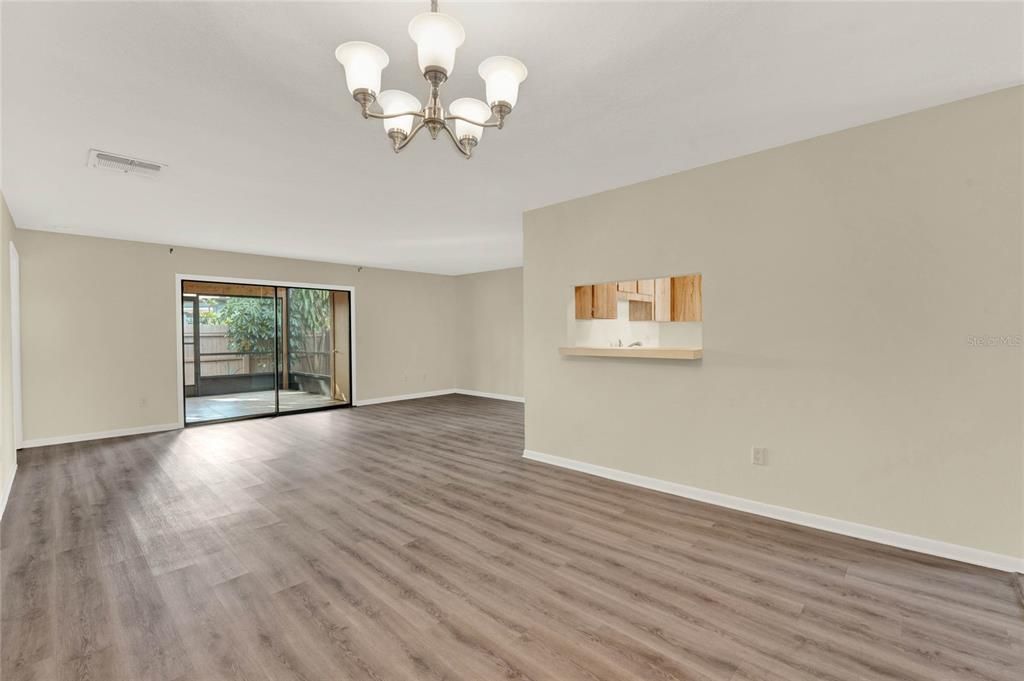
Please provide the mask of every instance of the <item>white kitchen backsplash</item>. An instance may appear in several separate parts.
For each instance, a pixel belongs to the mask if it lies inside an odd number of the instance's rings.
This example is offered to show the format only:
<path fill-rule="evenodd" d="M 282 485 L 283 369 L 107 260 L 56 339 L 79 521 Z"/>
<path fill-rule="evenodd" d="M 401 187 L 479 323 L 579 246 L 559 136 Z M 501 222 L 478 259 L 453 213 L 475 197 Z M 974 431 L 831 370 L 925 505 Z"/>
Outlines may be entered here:
<path fill-rule="evenodd" d="M 703 344 L 702 332 L 703 326 L 702 322 L 671 322 L 658 324 L 660 337 L 659 346 L 667 347 L 702 348 Z"/>
<path fill-rule="evenodd" d="M 602 347 L 617 346 L 620 341 L 624 347 L 638 341 L 645 347 L 702 347 L 702 322 L 671 322 L 629 321 L 629 305 L 627 300 L 619 300 L 617 306 L 617 320 L 572 320 L 570 326 L 570 335 L 569 344 L 575 346 Z"/>

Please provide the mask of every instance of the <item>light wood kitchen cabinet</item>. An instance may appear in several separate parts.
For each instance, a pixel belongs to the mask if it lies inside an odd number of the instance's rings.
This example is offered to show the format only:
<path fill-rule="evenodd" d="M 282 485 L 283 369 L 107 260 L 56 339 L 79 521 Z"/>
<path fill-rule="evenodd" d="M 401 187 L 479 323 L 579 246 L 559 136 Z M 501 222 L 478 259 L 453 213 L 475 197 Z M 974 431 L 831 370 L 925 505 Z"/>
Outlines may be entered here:
<path fill-rule="evenodd" d="M 653 306 L 653 315 L 654 321 L 663 322 L 667 322 L 672 321 L 672 279 L 669 277 L 654 279 Z"/>
<path fill-rule="evenodd" d="M 629 300 L 629 321 L 653 321 L 653 302 L 649 301 Z"/>
<path fill-rule="evenodd" d="M 628 320 L 633 321 L 681 322 L 703 322 L 702 303 L 702 275 L 698 273 L 671 277 L 640 280 L 630 280 L 575 287 L 575 319 L 617 319 L 618 301 L 628 302 Z"/>
<path fill-rule="evenodd" d="M 575 286 L 575 318 L 578 320 L 593 319 L 593 285 Z"/>
<path fill-rule="evenodd" d="M 671 278 L 671 321 L 678 322 L 702 321 L 702 274 L 693 274 Z"/>
<path fill-rule="evenodd" d="M 653 301 L 653 280 L 629 280 L 617 282 L 618 299 L 631 302 L 640 301 L 649 303 Z"/>
<path fill-rule="evenodd" d="M 595 284 L 593 287 L 593 296 L 592 317 L 595 319 L 617 319 L 617 287 L 615 283 L 608 283 L 606 284 Z"/>
<path fill-rule="evenodd" d="M 654 279 L 636 280 L 636 291 L 619 295 L 625 297 L 629 302 L 629 321 L 655 321 L 655 300 L 656 284 Z M 664 321 L 669 320 L 667 316 Z"/>
<path fill-rule="evenodd" d="M 608 284 L 599 284 L 575 287 L 575 318 L 579 320 L 592 319 L 617 319 L 617 283 Z"/>

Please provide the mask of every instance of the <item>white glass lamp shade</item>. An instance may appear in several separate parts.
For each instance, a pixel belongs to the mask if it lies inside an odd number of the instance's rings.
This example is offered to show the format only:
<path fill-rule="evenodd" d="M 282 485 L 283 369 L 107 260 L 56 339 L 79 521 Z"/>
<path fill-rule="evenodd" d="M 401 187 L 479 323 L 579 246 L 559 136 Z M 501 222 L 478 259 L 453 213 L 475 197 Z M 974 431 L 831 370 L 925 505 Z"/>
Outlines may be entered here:
<path fill-rule="evenodd" d="M 465 137 L 474 137 L 479 141 L 484 133 L 482 125 L 491 117 L 491 111 L 488 105 L 482 101 L 472 98 L 459 98 L 450 103 L 449 110 L 452 115 L 463 117 L 482 124 L 478 125 L 460 120 L 455 120 L 455 129 L 456 137 L 461 140 Z"/>
<path fill-rule="evenodd" d="M 526 79 L 528 73 L 524 64 L 515 58 L 504 56 L 495 56 L 485 60 L 479 65 L 478 73 L 485 82 L 487 104 L 492 105 L 498 102 L 505 102 L 514 107 L 517 101 L 519 84 Z"/>
<path fill-rule="evenodd" d="M 377 100 L 381 107 L 384 114 L 387 115 L 420 110 L 421 106 L 419 100 L 409 93 L 397 90 L 387 90 L 380 93 Z M 396 128 L 408 135 L 413 127 L 414 116 L 409 115 L 386 119 L 382 120 L 386 133 Z"/>
<path fill-rule="evenodd" d="M 347 85 L 351 94 L 357 90 L 364 89 L 376 94 L 380 92 L 381 78 L 381 72 L 389 64 L 389 57 L 383 49 L 370 43 L 358 41 L 352 41 L 341 44 L 336 50 L 335 56 L 345 69 Z"/>
<path fill-rule="evenodd" d="M 409 35 L 417 45 L 418 61 L 420 69 L 424 72 L 430 67 L 441 67 L 449 76 L 453 71 L 456 49 L 465 41 L 465 31 L 459 22 L 449 15 L 433 12 L 427 12 L 414 17 L 408 27 Z"/>

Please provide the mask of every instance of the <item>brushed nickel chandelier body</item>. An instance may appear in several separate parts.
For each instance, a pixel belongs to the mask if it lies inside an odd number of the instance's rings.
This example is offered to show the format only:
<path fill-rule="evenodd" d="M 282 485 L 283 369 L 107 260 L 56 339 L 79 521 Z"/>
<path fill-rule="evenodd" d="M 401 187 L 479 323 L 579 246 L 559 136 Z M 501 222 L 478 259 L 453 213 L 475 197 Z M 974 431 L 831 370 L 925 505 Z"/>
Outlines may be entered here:
<path fill-rule="evenodd" d="M 519 60 L 504 56 L 489 57 L 480 64 L 478 73 L 485 82 L 486 102 L 471 98 L 455 99 L 445 111 L 440 98 L 440 89 L 453 71 L 456 50 L 465 41 L 465 31 L 455 18 L 438 12 L 437 0 L 431 0 L 431 10 L 413 18 L 409 25 L 409 36 L 416 42 L 419 67 L 429 86 L 426 105 L 422 105 L 415 96 L 400 90 L 380 90 L 382 70 L 389 64 L 389 57 L 383 49 L 370 43 L 356 41 L 342 43 L 334 54 L 344 68 L 348 89 L 360 106 L 363 118 L 382 120 L 393 149 L 398 154 L 424 127 L 435 141 L 443 130 L 465 158 L 469 159 L 482 138 L 484 128 L 503 128 L 517 101 L 519 85 L 527 77 L 527 69 Z"/>

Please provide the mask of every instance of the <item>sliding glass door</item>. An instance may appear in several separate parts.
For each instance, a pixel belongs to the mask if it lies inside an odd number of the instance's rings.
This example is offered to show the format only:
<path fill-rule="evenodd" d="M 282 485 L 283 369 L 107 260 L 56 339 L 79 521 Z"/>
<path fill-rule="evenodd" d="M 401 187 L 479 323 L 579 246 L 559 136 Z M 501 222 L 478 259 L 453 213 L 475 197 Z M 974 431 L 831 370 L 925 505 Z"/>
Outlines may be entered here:
<path fill-rule="evenodd" d="M 281 325 L 283 329 L 279 369 L 279 383 L 281 387 L 279 408 L 281 412 L 302 410 L 339 402 L 348 403 L 349 379 L 348 340 L 349 336 L 348 292 L 305 288 L 288 288 L 283 290 Z"/>
<path fill-rule="evenodd" d="M 182 335 L 186 425 L 344 406 L 350 404 L 350 343 L 351 327 L 348 291 L 296 288 L 215 282 L 184 281 L 182 285 Z"/>

